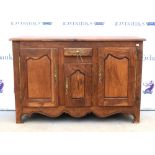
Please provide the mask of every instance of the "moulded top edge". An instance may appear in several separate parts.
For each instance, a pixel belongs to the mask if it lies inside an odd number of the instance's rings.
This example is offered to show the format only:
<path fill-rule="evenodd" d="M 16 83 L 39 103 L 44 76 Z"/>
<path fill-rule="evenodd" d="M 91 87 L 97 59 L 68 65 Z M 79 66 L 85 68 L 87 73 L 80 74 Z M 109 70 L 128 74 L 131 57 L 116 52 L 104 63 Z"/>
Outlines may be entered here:
<path fill-rule="evenodd" d="M 80 36 L 76 37 L 70 36 L 72 37 L 68 36 L 57 36 L 53 37 L 55 36 L 49 37 L 50 36 L 46 37 L 37 37 L 33 36 L 29 37 L 25 36 L 27 37 L 21 36 L 23 37 L 17 37 L 8 39 L 11 41 L 145 41 L 146 39 L 144 38 L 132 36 Z"/>

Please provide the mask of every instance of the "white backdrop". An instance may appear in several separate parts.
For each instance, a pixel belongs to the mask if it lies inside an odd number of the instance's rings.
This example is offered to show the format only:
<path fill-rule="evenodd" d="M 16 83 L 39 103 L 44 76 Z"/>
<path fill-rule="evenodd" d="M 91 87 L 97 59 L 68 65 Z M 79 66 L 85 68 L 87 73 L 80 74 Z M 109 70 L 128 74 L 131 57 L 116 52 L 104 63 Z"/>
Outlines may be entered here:
<path fill-rule="evenodd" d="M 5 110 L 14 109 L 15 107 L 14 99 L 12 55 L 12 47 L 9 38 L 13 37 L 24 36 L 137 36 L 142 37 L 148 39 L 144 43 L 143 68 L 142 85 L 142 100 L 141 109 L 150 110 L 155 110 L 155 105 L 154 101 L 155 97 L 154 83 L 155 79 L 155 74 L 153 69 L 155 66 L 155 39 L 154 41 L 155 33 L 155 22 L 154 5 L 153 0 L 142 0 L 144 1 L 136 0 L 127 0 L 129 1 L 121 0 L 90 0 L 92 1 L 84 0 L 36 0 L 27 0 L 23 1 L 19 0 L 14 0 L 12 1 L 7 0 L 1 1 L 0 8 L 0 109 Z"/>

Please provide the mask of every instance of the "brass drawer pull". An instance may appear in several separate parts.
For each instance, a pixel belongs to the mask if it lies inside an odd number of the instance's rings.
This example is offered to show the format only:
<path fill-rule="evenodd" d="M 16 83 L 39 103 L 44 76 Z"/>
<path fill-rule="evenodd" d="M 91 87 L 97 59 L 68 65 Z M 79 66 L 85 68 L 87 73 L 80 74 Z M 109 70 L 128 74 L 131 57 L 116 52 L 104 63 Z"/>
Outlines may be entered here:
<path fill-rule="evenodd" d="M 65 85 L 65 94 L 68 95 L 68 90 L 69 86 L 68 82 L 68 78 L 66 76 Z"/>

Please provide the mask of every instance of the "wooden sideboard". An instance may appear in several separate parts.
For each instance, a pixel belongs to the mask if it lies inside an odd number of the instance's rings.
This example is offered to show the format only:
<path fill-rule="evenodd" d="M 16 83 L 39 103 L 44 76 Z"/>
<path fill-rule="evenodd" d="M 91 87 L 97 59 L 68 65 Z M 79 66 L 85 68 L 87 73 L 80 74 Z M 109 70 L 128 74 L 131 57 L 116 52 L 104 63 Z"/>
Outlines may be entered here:
<path fill-rule="evenodd" d="M 73 117 L 82 117 L 90 113 L 92 113 L 99 117 L 104 117 L 112 115 L 112 114 L 121 113 L 133 115 L 134 122 L 139 122 L 140 118 L 141 79 L 142 61 L 143 38 L 129 37 L 75 37 L 77 38 L 69 37 L 54 37 L 52 38 L 12 38 L 13 48 L 14 76 L 15 99 L 16 105 L 16 123 L 22 123 L 22 114 L 26 114 L 30 116 L 34 113 L 38 113 L 52 117 L 57 117 L 64 113 L 66 113 Z"/>

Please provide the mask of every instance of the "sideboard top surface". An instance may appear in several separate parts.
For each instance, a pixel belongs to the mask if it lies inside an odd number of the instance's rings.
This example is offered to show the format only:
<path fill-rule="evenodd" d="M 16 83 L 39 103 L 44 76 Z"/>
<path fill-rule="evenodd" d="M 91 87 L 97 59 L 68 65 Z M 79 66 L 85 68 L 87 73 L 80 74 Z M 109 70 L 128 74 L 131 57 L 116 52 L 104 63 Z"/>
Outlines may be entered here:
<path fill-rule="evenodd" d="M 80 36 L 76 37 L 70 36 L 71 37 L 67 36 L 57 36 L 53 37 L 55 36 L 49 37 L 49 36 L 47 37 L 22 37 L 10 38 L 11 41 L 145 41 L 145 39 L 140 37 L 124 36 Z"/>

